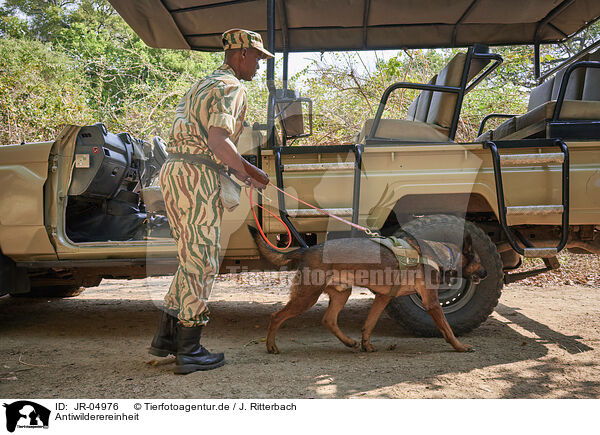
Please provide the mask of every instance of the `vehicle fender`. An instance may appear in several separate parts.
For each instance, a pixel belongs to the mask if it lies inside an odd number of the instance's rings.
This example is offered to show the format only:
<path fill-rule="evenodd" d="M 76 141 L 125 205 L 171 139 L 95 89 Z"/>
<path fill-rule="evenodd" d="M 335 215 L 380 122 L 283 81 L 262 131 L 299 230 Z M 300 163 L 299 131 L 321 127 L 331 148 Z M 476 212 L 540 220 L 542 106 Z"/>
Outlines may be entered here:
<path fill-rule="evenodd" d="M 477 182 L 473 183 L 465 183 L 402 185 L 394 185 L 390 186 L 393 193 L 389 193 L 390 197 L 396 199 L 372 208 L 367 219 L 367 223 L 370 228 L 381 228 L 392 213 L 401 214 L 411 210 L 416 213 L 437 214 L 441 213 L 460 214 L 466 213 L 471 205 L 471 198 L 477 198 L 478 207 L 483 208 L 497 216 L 497 204 L 493 201 L 495 194 L 487 184 Z M 414 203 L 419 203 L 419 210 L 415 209 Z"/>
<path fill-rule="evenodd" d="M 7 294 L 28 293 L 30 290 L 30 282 L 26 269 L 17 267 L 14 261 L 0 252 L 0 296 Z"/>

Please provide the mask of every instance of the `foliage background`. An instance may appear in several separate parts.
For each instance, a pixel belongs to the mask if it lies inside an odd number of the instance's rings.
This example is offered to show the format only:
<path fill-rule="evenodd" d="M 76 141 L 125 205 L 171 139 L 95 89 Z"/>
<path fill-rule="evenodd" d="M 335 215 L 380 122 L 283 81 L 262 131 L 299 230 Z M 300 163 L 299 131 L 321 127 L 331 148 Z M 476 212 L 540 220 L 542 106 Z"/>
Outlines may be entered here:
<path fill-rule="evenodd" d="M 5 0 L 0 9 L 0 144 L 27 142 L 53 139 L 64 124 L 89 124 L 103 121 L 112 132 L 126 131 L 143 138 L 159 135 L 167 138 L 176 104 L 191 84 L 221 64 L 222 54 L 203 53 L 148 48 L 128 27 L 106 0 Z M 289 85 L 314 99 L 315 136 L 296 142 L 300 144 L 322 144 L 351 142 L 367 118 L 372 118 L 384 89 L 395 81 L 428 82 L 458 50 L 411 50 L 368 64 L 361 53 L 326 53 L 290 79 Z M 526 111 L 528 91 L 533 87 L 533 47 L 495 47 L 491 49 L 504 57 L 505 63 L 466 97 L 456 140 L 467 141 L 475 137 L 481 119 L 488 113 L 522 113 Z M 600 37 L 600 25 L 596 24 L 565 45 L 543 47 L 542 53 L 546 70 Z M 249 95 L 248 122 L 265 122 L 267 94 L 263 67 L 261 77 L 247 84 Z M 416 91 L 403 90 L 393 94 L 386 116 L 403 118 L 410 103 L 416 96 Z"/>

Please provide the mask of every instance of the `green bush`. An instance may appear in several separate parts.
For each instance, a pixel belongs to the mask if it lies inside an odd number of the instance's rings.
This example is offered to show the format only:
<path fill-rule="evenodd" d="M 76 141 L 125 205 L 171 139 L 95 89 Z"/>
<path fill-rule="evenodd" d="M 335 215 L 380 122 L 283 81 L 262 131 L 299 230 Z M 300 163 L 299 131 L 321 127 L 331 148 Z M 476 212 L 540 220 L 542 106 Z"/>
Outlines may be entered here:
<path fill-rule="evenodd" d="M 53 139 L 61 126 L 68 123 L 83 124 L 104 122 L 112 132 L 126 131 L 143 138 L 158 134 L 167 139 L 177 103 L 191 85 L 221 64 L 222 54 L 156 49 L 146 46 L 105 0 L 4 0 L 0 5 L 0 143 Z M 290 87 L 295 88 L 314 100 L 314 136 L 296 141 L 296 144 L 326 144 L 352 142 L 366 119 L 374 117 L 382 94 L 389 85 L 398 81 L 427 83 L 458 50 L 401 50 L 392 58 L 378 60 L 374 66 L 367 64 L 362 54 L 349 52 L 326 54 L 290 79 Z M 482 117 L 490 113 L 525 113 L 528 90 L 533 87 L 533 48 L 526 46 L 493 47 L 492 51 L 501 54 L 505 60 L 504 64 L 466 96 L 456 137 L 457 141 L 474 140 Z M 598 22 L 565 44 L 542 46 L 543 68 L 549 69 L 599 38 L 600 26 Z M 249 84 L 247 121 L 265 123 L 268 93 L 263 70 L 262 76 Z M 418 91 L 404 89 L 392 94 L 383 117 L 402 119 Z M 275 82 L 281 88 L 281 79 Z"/>
<path fill-rule="evenodd" d="M 87 84 L 83 76 L 81 68 L 61 53 L 53 51 L 41 42 L 8 38 L 0 40 L 0 144 L 48 140 L 53 139 L 64 123 L 85 124 L 94 121 L 92 112 L 88 106 L 85 90 Z"/>

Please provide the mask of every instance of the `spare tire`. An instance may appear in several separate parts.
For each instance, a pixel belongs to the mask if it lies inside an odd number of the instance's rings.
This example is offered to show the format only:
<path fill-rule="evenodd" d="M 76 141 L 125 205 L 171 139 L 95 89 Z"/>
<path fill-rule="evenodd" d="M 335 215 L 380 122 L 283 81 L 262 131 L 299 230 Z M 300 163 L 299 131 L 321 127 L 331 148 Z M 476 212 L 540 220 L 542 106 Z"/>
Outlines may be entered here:
<path fill-rule="evenodd" d="M 459 278 L 455 285 L 439 288 L 439 298 L 446 317 L 455 335 L 459 335 L 472 331 L 487 319 L 497 304 L 503 285 L 503 264 L 495 245 L 484 231 L 473 223 L 451 215 L 429 215 L 413 220 L 402 226 L 401 230 L 411 234 L 417 239 L 437 241 L 461 245 L 464 232 L 470 233 L 473 241 L 473 247 L 478 254 L 488 275 L 485 279 L 476 284 L 465 278 Z M 406 330 L 417 335 L 427 337 L 442 336 L 430 315 L 425 311 L 417 294 L 396 297 L 386 306 L 387 313 Z"/>

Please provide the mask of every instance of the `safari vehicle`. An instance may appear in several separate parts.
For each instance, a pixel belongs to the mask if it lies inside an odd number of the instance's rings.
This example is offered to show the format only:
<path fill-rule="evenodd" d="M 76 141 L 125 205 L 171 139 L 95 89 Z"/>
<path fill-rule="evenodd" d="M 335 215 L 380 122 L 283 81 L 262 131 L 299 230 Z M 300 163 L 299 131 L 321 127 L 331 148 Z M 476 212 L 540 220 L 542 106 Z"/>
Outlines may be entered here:
<path fill-rule="evenodd" d="M 439 297 L 453 330 L 459 335 L 475 328 L 494 310 L 504 284 L 558 267 L 557 254 L 565 248 L 582 253 L 600 253 L 600 56 L 595 43 L 540 80 L 529 99 L 529 112 L 518 115 L 491 114 L 483 120 L 479 138 L 469 143 L 454 142 L 464 96 L 503 61 L 492 49 L 497 45 L 531 44 L 534 48 L 536 77 L 540 78 L 540 44 L 562 42 L 600 17 L 600 3 L 596 0 L 549 1 L 425 0 L 418 2 L 383 0 L 235 0 L 231 1 L 179 0 L 110 0 L 114 7 L 150 47 L 221 51 L 220 34 L 228 28 L 241 27 L 260 31 L 271 52 L 283 52 L 283 89 L 274 88 L 275 62 L 267 63 L 267 80 L 270 92 L 265 124 L 247 125 L 238 145 L 241 154 L 267 172 L 277 186 L 309 203 L 388 236 L 402 229 L 424 239 L 448 241 L 468 230 L 489 276 L 477 285 L 463 278 L 443 288 Z M 134 278 L 172 273 L 176 266 L 176 250 L 168 231 L 156 175 L 166 156 L 161 138 L 146 143 L 127 134 L 111 134 L 101 125 L 83 127 L 69 126 L 52 142 L 0 147 L 0 247 L 2 251 L 1 292 L 17 295 L 40 289 L 61 293 L 98 284 L 102 278 Z M 367 120 L 353 145 L 291 146 L 290 140 L 312 133 L 311 103 L 287 86 L 288 56 L 290 52 L 464 47 L 428 84 L 391 83 L 383 95 L 374 119 Z M 298 204 L 269 188 L 270 203 L 254 193 L 254 200 L 275 211 L 291 230 L 294 246 L 306 246 L 344 235 L 361 236 L 344 224 Z M 267 269 L 245 227 L 254 222 L 247 198 L 242 197 L 242 205 L 224 216 L 222 273 Z M 398 297 L 389 305 L 389 314 L 410 331 L 422 335 L 435 335 L 437 330 L 416 296 Z M 389 94 L 403 87 L 420 91 L 404 119 L 382 119 Z M 260 223 L 273 243 L 285 244 L 285 228 L 267 213 L 258 213 Z M 545 266 L 537 271 L 515 273 L 523 257 L 543 258 Z M 497 129 L 485 131 L 488 118 L 507 118 Z"/>

